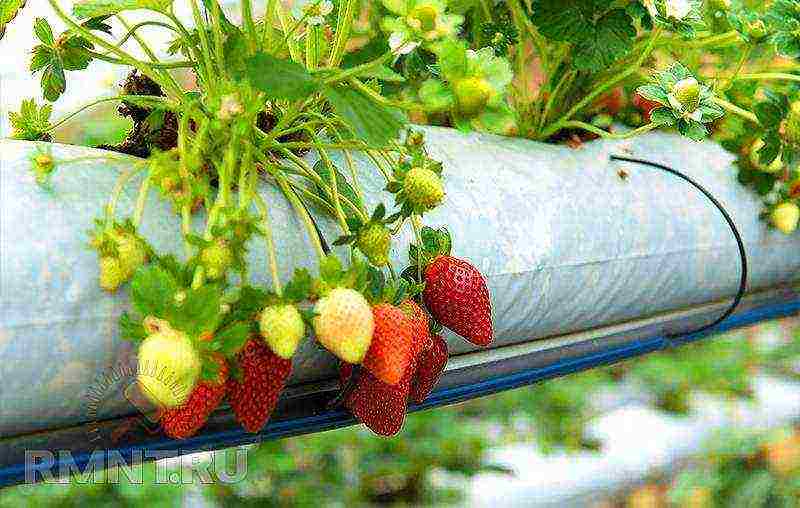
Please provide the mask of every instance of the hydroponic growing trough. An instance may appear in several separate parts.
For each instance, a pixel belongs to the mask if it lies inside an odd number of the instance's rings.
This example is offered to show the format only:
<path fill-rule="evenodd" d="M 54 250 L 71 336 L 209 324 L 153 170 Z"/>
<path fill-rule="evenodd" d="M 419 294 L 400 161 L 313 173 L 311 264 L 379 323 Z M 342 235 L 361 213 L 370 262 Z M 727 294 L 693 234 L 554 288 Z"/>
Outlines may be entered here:
<path fill-rule="evenodd" d="M 724 312 L 738 288 L 741 267 L 736 242 L 718 209 L 694 187 L 670 174 L 647 166 L 609 160 L 615 154 L 667 164 L 700 182 L 726 207 L 741 233 L 750 263 L 747 293 L 737 311 L 716 329 L 725 329 L 799 311 L 800 297 L 794 282 L 800 266 L 800 240 L 770 230 L 758 218 L 760 201 L 737 183 L 733 157 L 711 142 L 695 143 L 670 134 L 653 133 L 627 141 L 594 141 L 577 150 L 521 140 L 425 127 L 430 155 L 443 162 L 449 199 L 425 220 L 432 226 L 447 222 L 456 241 L 452 252 L 476 265 L 488 280 L 494 311 L 495 342 L 484 351 L 450 334 L 451 359 L 445 376 L 424 407 L 440 406 L 661 349 L 680 341 L 666 337 L 703 326 Z M 79 467 L 92 459 L 93 450 L 117 450 L 126 458 L 145 450 L 179 454 L 316 431 L 353 423 L 347 412 L 324 409 L 337 387 L 334 359 L 308 340 L 294 359 L 294 375 L 271 421 L 260 435 L 244 434 L 227 411 L 217 412 L 199 436 L 183 441 L 171 441 L 147 430 L 147 423 L 125 397 L 125 386 L 133 380 L 133 347 L 118 338 L 117 319 L 127 305 L 126 293 L 110 296 L 98 287 L 96 254 L 88 249 L 86 232 L 120 173 L 138 162 L 132 158 L 105 159 L 106 153 L 80 147 L 48 145 L 56 159 L 86 158 L 59 169 L 47 190 L 37 186 L 28 161 L 39 149 L 35 143 L 1 140 L 0 145 L 0 255 L 0 380 L 0 486 L 25 480 L 25 450 L 68 450 Z M 273 189 L 264 184 L 261 192 L 273 205 L 277 248 L 284 254 L 294 253 L 294 266 L 315 267 L 312 250 L 297 218 Z M 179 218 L 152 192 L 141 231 L 159 249 L 180 252 L 180 239 L 173 235 Z M 254 279 L 267 285 L 265 252 L 259 242 L 250 249 Z M 360 174 L 367 196 L 375 196 L 384 185 L 373 171 Z M 137 186 L 135 178 L 120 200 L 121 214 L 131 210 Z M 323 234 L 330 242 L 337 237 L 333 223 L 316 213 Z M 393 252 L 396 261 L 407 255 L 409 231 Z M 288 262 L 280 275 L 290 276 Z"/>

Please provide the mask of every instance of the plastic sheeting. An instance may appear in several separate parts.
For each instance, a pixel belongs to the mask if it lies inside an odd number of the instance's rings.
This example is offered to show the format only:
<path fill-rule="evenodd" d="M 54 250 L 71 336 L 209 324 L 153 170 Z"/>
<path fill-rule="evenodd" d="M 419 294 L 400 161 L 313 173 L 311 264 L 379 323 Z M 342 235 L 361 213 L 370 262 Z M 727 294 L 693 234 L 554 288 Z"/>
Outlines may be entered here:
<path fill-rule="evenodd" d="M 750 291 L 789 285 L 800 267 L 800 239 L 768 230 L 758 219 L 760 201 L 736 182 L 732 156 L 713 143 L 694 143 L 670 134 L 656 133 L 620 142 L 591 142 L 576 150 L 515 139 L 426 128 L 430 154 L 443 162 L 448 196 L 444 206 L 424 218 L 429 226 L 447 224 L 454 238 L 454 254 L 472 261 L 486 275 L 493 299 L 496 348 L 582 331 L 727 299 L 736 293 L 740 269 L 736 244 L 720 213 L 697 190 L 673 176 L 648 167 L 609 161 L 609 154 L 622 154 L 669 164 L 701 182 L 725 205 L 740 229 L 751 261 Z M 118 387 L 130 379 L 133 348 L 118 338 L 116 319 L 128 306 L 126 293 L 110 296 L 99 289 L 96 254 L 87 248 L 88 231 L 121 171 L 132 168 L 136 160 L 91 160 L 67 165 L 55 174 L 50 191 L 38 187 L 28 169 L 36 144 L 0 140 L 0 380 L 0 439 L 96 421 L 133 413 Z M 294 267 L 316 265 L 305 231 L 279 193 L 265 184 L 261 192 L 271 206 L 282 279 L 288 278 Z M 159 249 L 181 253 L 177 216 L 152 192 L 141 231 Z M 291 386 L 327 380 L 335 374 L 335 359 L 308 340 L 296 356 Z M 365 160 L 356 158 L 362 184 L 368 196 L 377 197 L 385 182 Z M 266 284 L 264 246 L 255 240 L 250 250 L 254 281 Z M 87 148 L 52 145 L 56 159 L 103 155 Z M 123 195 L 118 209 L 123 216 L 131 211 L 140 179 L 134 178 Z M 396 262 L 405 258 L 412 232 L 405 231 L 392 252 Z M 475 348 L 454 335 L 447 336 L 453 354 L 469 352 Z M 318 214 L 324 235 L 331 241 L 338 236 L 332 222 Z M 624 180 L 617 173 L 622 167 L 630 175 Z"/>

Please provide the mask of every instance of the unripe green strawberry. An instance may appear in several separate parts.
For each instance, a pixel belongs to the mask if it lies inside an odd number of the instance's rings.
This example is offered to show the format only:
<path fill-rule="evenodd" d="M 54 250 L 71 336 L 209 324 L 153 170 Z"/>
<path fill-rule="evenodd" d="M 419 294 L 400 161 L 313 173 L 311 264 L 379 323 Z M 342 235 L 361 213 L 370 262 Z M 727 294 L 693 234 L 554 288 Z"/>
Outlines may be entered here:
<path fill-rule="evenodd" d="M 357 242 L 357 246 L 372 264 L 378 266 L 382 266 L 388 263 L 388 258 L 391 241 L 391 233 L 385 225 L 372 223 L 368 225 L 359 231 Z"/>
<path fill-rule="evenodd" d="M 695 78 L 689 77 L 679 81 L 672 87 L 672 93 L 682 108 L 682 110 L 690 113 L 695 111 L 699 107 L 701 90 L 699 84 Z"/>
<path fill-rule="evenodd" d="M 200 260 L 206 271 L 206 277 L 211 280 L 218 279 L 222 277 L 231 265 L 233 261 L 233 253 L 225 240 L 217 239 L 209 246 L 203 249 L 200 256 Z"/>
<path fill-rule="evenodd" d="M 198 352 L 186 334 L 172 329 L 165 325 L 149 336 L 139 345 L 137 379 L 142 391 L 151 402 L 163 408 L 172 408 L 182 405 L 194 388 L 201 371 L 201 359 Z"/>
<path fill-rule="evenodd" d="M 454 92 L 456 104 L 459 112 L 466 117 L 473 117 L 479 114 L 485 107 L 491 98 L 492 90 L 491 86 L 485 79 L 478 77 L 471 77 L 454 82 Z"/>
<path fill-rule="evenodd" d="M 800 145 L 800 101 L 795 101 L 790 105 L 790 109 L 784 125 L 784 135 L 787 142 L 794 145 Z"/>
<path fill-rule="evenodd" d="M 259 323 L 261 335 L 274 353 L 284 359 L 290 359 L 294 354 L 300 341 L 305 333 L 305 326 L 297 307 L 291 304 L 280 304 L 266 307 L 262 312 Z"/>
<path fill-rule="evenodd" d="M 422 5 L 413 9 L 407 16 L 407 23 L 414 28 L 424 33 L 427 33 L 435 30 L 437 26 L 437 22 L 439 11 L 431 5 Z"/>
<path fill-rule="evenodd" d="M 318 341 L 336 356 L 346 362 L 351 363 L 360 363 L 369 348 L 374 330 L 374 322 L 372 310 L 366 299 L 358 292 L 352 289 L 344 288 L 335 288 L 330 293 L 319 300 L 315 306 L 316 315 L 313 320 L 313 325 Z"/>
<path fill-rule="evenodd" d="M 112 292 L 117 290 L 129 277 L 123 266 L 119 258 L 112 256 L 104 256 L 100 258 L 100 285 L 102 289 Z"/>
<path fill-rule="evenodd" d="M 408 201 L 415 209 L 423 211 L 431 210 L 442 202 L 444 198 L 444 188 L 441 178 L 436 173 L 429 169 L 421 167 L 413 167 L 405 176 L 403 189 Z"/>
<path fill-rule="evenodd" d="M 765 23 L 762 19 L 756 19 L 751 22 L 746 22 L 745 25 L 746 34 L 751 38 L 757 41 L 763 39 L 768 35 L 768 31 L 767 27 Z"/>
<path fill-rule="evenodd" d="M 112 230 L 109 235 L 115 242 L 120 262 L 127 276 L 131 276 L 138 268 L 147 262 L 147 253 L 144 243 L 134 234 L 127 231 Z"/>
<path fill-rule="evenodd" d="M 800 207 L 793 202 L 787 201 L 776 206 L 773 210 L 770 216 L 772 224 L 781 232 L 788 235 L 794 232 L 797 228 L 800 221 Z"/>

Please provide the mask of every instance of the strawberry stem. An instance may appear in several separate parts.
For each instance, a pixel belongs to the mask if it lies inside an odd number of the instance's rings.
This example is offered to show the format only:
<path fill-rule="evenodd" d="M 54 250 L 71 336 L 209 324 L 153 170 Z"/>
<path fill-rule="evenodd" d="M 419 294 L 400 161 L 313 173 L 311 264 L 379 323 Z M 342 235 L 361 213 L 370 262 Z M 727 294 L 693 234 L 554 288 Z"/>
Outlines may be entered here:
<path fill-rule="evenodd" d="M 267 253 L 269 264 L 269 270 L 271 274 L 273 285 L 275 292 L 279 297 L 282 296 L 282 288 L 278 274 L 276 250 L 275 251 L 273 232 L 268 207 L 264 201 L 259 195 L 254 195 L 256 205 L 264 217 L 265 238 L 267 247 Z"/>

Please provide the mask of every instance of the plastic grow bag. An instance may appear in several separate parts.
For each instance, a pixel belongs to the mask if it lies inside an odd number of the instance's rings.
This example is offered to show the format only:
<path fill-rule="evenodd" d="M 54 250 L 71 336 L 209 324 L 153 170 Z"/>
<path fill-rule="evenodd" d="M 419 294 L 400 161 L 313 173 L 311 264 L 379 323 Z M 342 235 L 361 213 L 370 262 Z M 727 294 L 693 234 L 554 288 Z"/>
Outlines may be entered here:
<path fill-rule="evenodd" d="M 670 134 L 654 133 L 626 141 L 594 141 L 577 150 L 521 140 L 426 127 L 430 154 L 443 162 L 448 196 L 445 204 L 425 218 L 428 225 L 447 224 L 454 238 L 454 253 L 478 266 L 488 279 L 494 310 L 495 344 L 482 351 L 451 334 L 447 336 L 452 356 L 446 375 L 425 407 L 453 402 L 610 362 L 670 346 L 665 333 L 695 329 L 719 315 L 736 292 L 741 267 L 735 241 L 718 210 L 695 189 L 672 175 L 647 167 L 609 160 L 611 154 L 626 155 L 668 164 L 702 183 L 729 211 L 742 235 L 751 263 L 747 298 L 720 330 L 798 311 L 800 300 L 793 283 L 800 267 L 800 239 L 769 230 L 758 218 L 760 201 L 736 182 L 732 156 L 713 143 L 695 143 Z M 59 169 L 47 190 L 37 186 L 29 169 L 37 144 L 4 140 L 0 144 L 0 380 L 0 484 L 23 481 L 25 450 L 67 450 L 78 464 L 91 460 L 94 449 L 115 449 L 135 458 L 136 450 L 158 450 L 176 454 L 325 429 L 352 422 L 344 412 L 322 409 L 335 386 L 335 358 L 307 340 L 294 359 L 294 374 L 270 425 L 259 435 L 244 434 L 225 409 L 216 413 L 200 436 L 176 443 L 151 432 L 123 393 L 135 374 L 132 347 L 118 338 L 117 319 L 129 303 L 125 291 L 113 297 L 99 290 L 96 254 L 87 248 L 88 231 L 120 173 L 135 166 L 137 159 L 106 160 L 102 151 L 50 144 L 55 159 L 87 158 Z M 316 263 L 302 225 L 276 190 L 264 184 L 260 192 L 271 206 L 282 278 L 287 278 L 294 267 L 305 266 L 313 270 Z M 181 253 L 178 216 L 152 191 L 141 230 L 157 249 Z M 366 195 L 376 197 L 385 184 L 364 158 L 356 161 Z M 255 240 L 249 251 L 256 281 L 268 285 L 263 244 Z M 121 217 L 131 212 L 140 179 L 134 178 L 123 193 L 118 209 Z M 405 258 L 412 233 L 406 230 L 392 253 L 397 262 Z M 334 223 L 317 212 L 322 233 L 331 241 L 337 237 Z"/>

